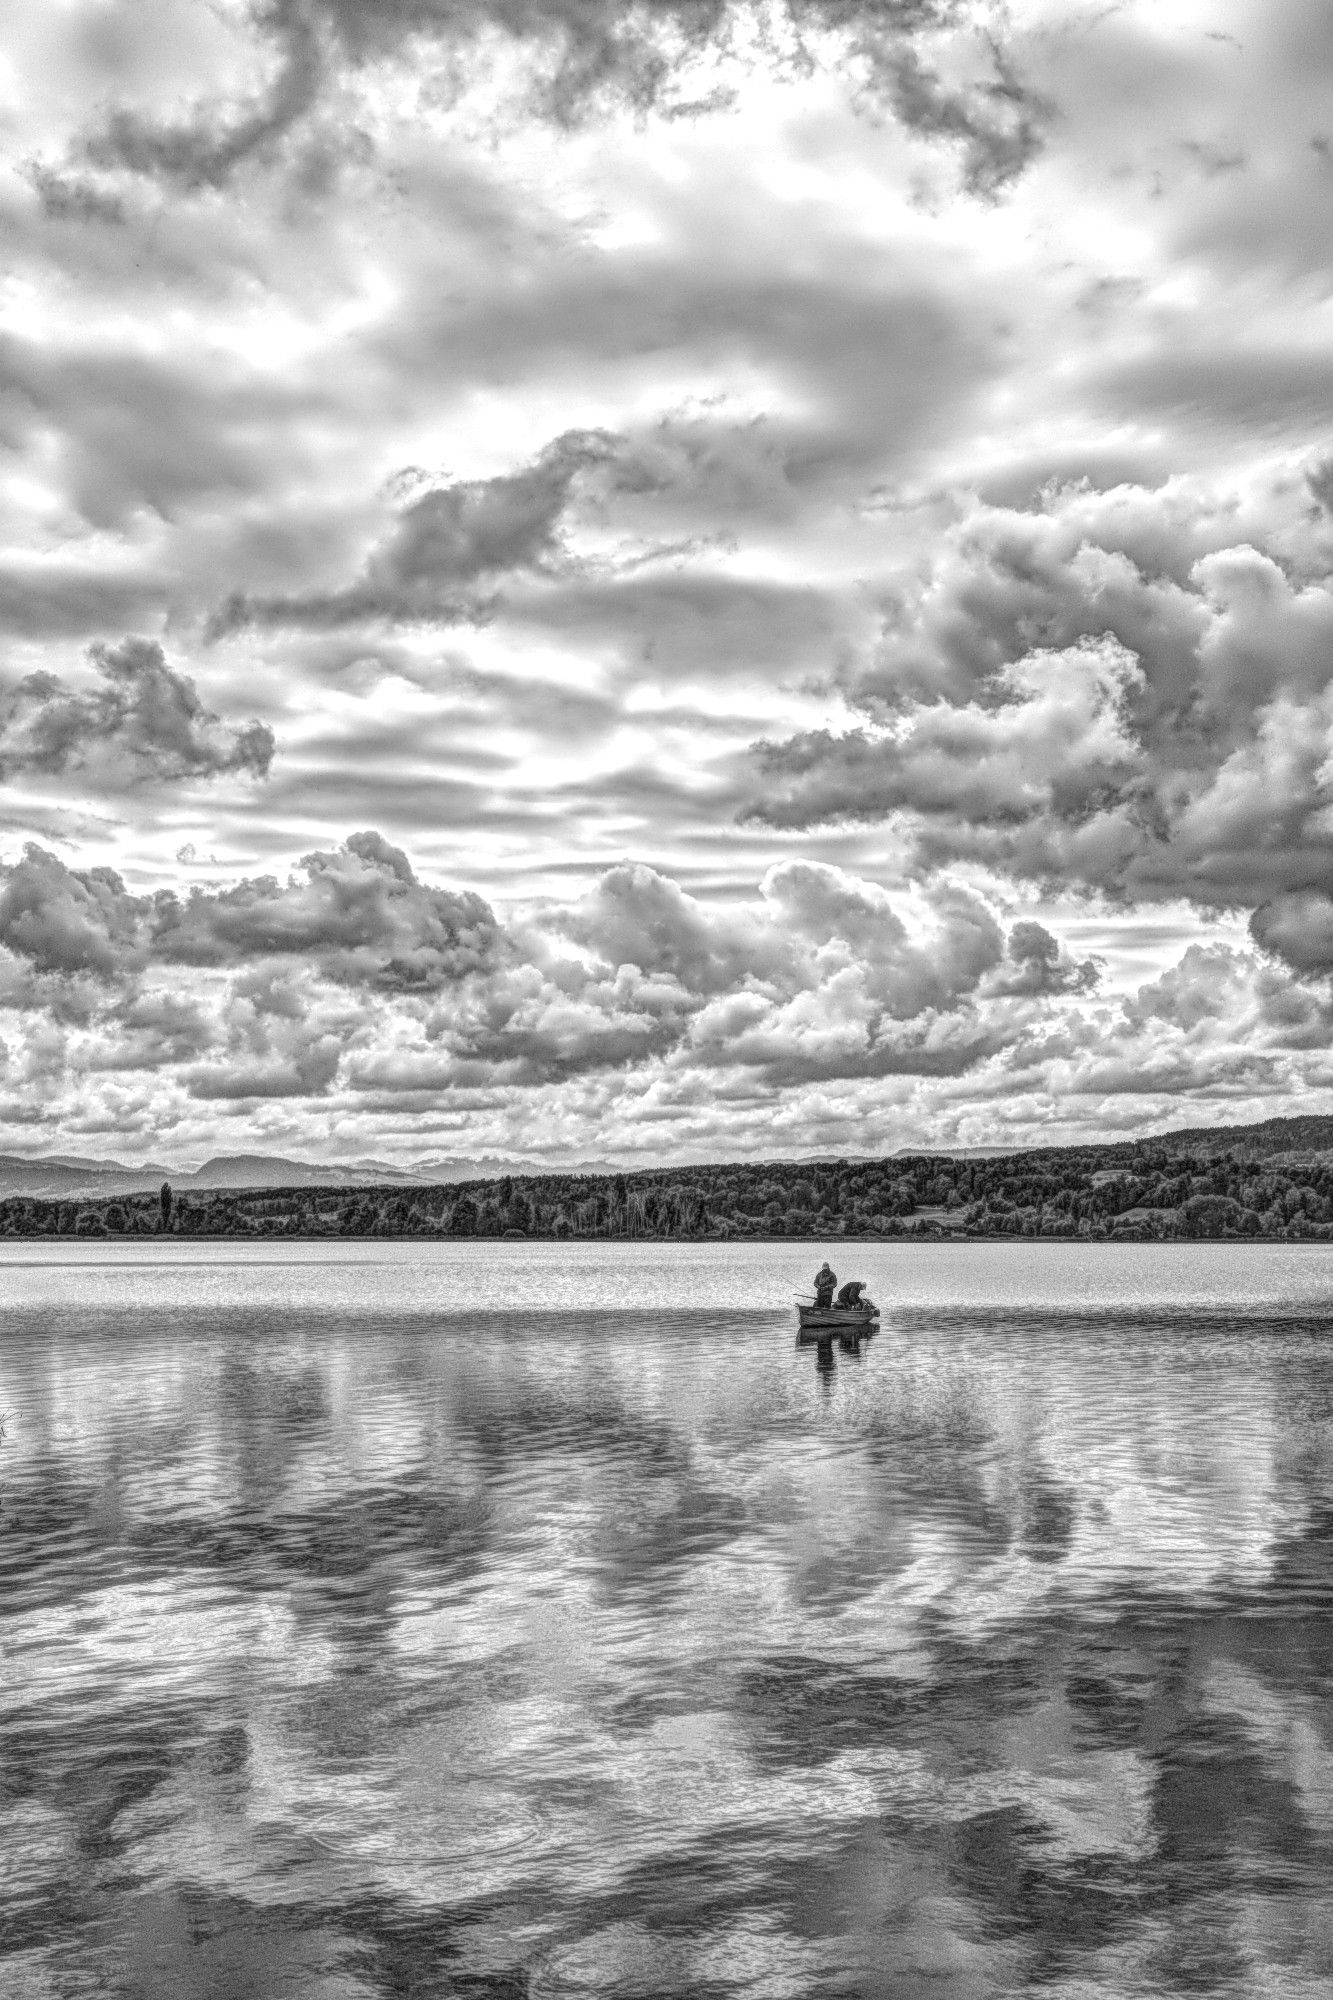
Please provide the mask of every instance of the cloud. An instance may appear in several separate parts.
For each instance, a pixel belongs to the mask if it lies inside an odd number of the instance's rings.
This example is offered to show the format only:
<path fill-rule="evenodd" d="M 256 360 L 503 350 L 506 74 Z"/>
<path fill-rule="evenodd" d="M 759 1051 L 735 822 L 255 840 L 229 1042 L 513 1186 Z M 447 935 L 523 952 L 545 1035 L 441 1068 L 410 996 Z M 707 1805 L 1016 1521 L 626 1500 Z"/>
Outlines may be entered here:
<path fill-rule="evenodd" d="M 113 225 L 125 223 L 127 215 L 126 204 L 121 198 L 102 189 L 87 176 L 60 172 L 48 166 L 33 162 L 27 171 L 47 216 L 59 222 L 89 222 Z"/>
<path fill-rule="evenodd" d="M 967 88 L 950 88 L 939 73 L 923 60 L 919 49 L 908 42 L 893 52 L 885 64 L 889 101 L 905 125 L 915 133 L 960 144 L 965 188 L 975 194 L 993 199 L 1022 174 L 1042 150 L 1054 106 L 1022 82 L 999 48 L 992 48 L 993 74 Z"/>
<path fill-rule="evenodd" d="M 290 1057 L 199 1066 L 187 1071 L 185 1080 L 191 1097 L 203 1101 L 231 1101 L 319 1097 L 328 1093 L 337 1075 L 343 1049 L 336 1037 L 322 1036 Z"/>
<path fill-rule="evenodd" d="M 277 69 L 268 87 L 254 101 L 229 111 L 201 105 L 179 121 L 155 119 L 122 107 L 112 112 L 103 125 L 84 138 L 82 157 L 96 169 L 152 179 L 182 194 L 221 189 L 242 166 L 283 138 L 314 106 L 322 80 L 323 62 L 319 36 L 300 0 L 268 0 L 256 10 L 256 25 L 277 51 Z M 43 200 L 87 207 L 88 191 L 80 181 L 66 182 L 48 171 L 42 182 Z"/>
<path fill-rule="evenodd" d="M 0 869 L 0 944 L 41 973 L 87 973 L 113 982 L 148 967 L 230 968 L 285 961 L 310 967 L 333 983 L 389 993 L 428 993 L 492 963 L 506 951 L 504 934 L 489 906 L 477 895 L 420 884 L 405 855 L 375 832 L 353 834 L 336 852 L 312 852 L 284 884 L 273 877 L 245 878 L 226 888 L 193 887 L 183 896 L 165 888 L 148 897 L 130 893 L 120 876 L 108 868 L 72 869 L 47 850 L 30 844 L 19 862 Z M 263 1012 L 282 1012 L 271 981 L 259 985 Z"/>
<path fill-rule="evenodd" d="M 215 1115 L 262 1119 L 265 1106 L 337 1105 L 339 1118 L 445 1132 L 457 1118 L 501 1151 L 593 1144 L 603 1120 L 614 1120 L 616 1151 L 658 1150 L 664 1126 L 706 1150 L 865 1149 L 901 1134 L 904 1105 L 934 1106 L 964 1142 L 1053 1120 L 1162 1119 L 1174 1099 L 1236 1103 L 1332 1081 L 1333 994 L 1265 954 L 1200 944 L 1128 995 L 1108 994 L 1098 962 L 1073 955 L 1050 927 L 1030 916 L 1005 924 L 990 901 L 944 877 L 907 898 L 834 865 L 795 858 L 774 865 L 747 899 L 708 905 L 642 862 L 608 869 L 590 893 L 503 924 L 475 895 L 422 883 L 404 854 L 374 834 L 310 855 L 292 877 L 137 895 L 111 870 L 74 870 L 39 848 L 4 869 L 0 902 L 0 983 L 14 1026 L 10 1077 L 37 1076 L 55 1106 L 78 1084 L 90 1118 L 106 1092 L 137 1092 L 152 1130 Z"/>
<path fill-rule="evenodd" d="M 965 187 L 990 197 L 1016 179 L 1039 152 L 1052 114 L 1050 105 L 1021 79 L 998 39 L 1002 10 L 984 10 L 979 27 L 961 29 L 949 0 L 783 0 L 760 29 L 752 12 L 728 0 L 657 0 L 650 10 L 623 0 L 466 0 L 268 0 L 253 11 L 253 31 L 270 52 L 271 80 L 248 100 L 194 103 L 183 115 L 160 118 L 122 105 L 84 138 L 72 157 L 107 174 L 148 178 L 187 195 L 218 191 L 249 163 L 270 154 L 312 116 L 330 80 L 395 60 L 434 70 L 436 91 L 457 96 L 481 76 L 504 78 L 515 108 L 568 129 L 609 110 L 698 112 L 734 100 L 725 80 L 709 75 L 709 63 L 790 72 L 818 65 L 853 74 L 854 87 L 916 135 L 959 150 Z M 47 170 L 43 198 L 60 202 L 79 177 Z M 505 49 L 520 58 L 517 70 L 502 58 Z"/>
<path fill-rule="evenodd" d="M 757 911 L 711 911 L 649 866 L 625 864 L 606 871 L 583 903 L 563 921 L 566 934 L 586 946 L 610 969 L 631 966 L 648 975 L 666 974 L 689 992 L 702 995 L 725 990 L 750 977 L 779 973 L 792 962 L 785 942 Z"/>
<path fill-rule="evenodd" d="M 1129 783 L 1141 761 L 1125 716 L 1140 671 L 1129 654 L 1114 642 L 1100 641 L 1007 663 L 990 678 L 987 701 L 919 703 L 896 726 L 872 733 L 856 729 L 837 739 L 826 730 L 757 748 L 763 795 L 750 809 L 750 816 L 778 826 L 799 826 L 835 816 L 874 819 L 902 810 L 959 829 L 1020 828 L 1049 819 L 1072 826 L 1089 821 Z"/>
<path fill-rule="evenodd" d="M 991 1031 L 970 1015 L 972 999 L 1003 956 L 1003 933 L 982 900 L 950 884 L 938 884 L 929 900 L 927 934 L 915 940 L 886 892 L 827 863 L 789 862 L 768 870 L 757 900 L 709 910 L 655 871 L 642 865 L 608 870 L 593 895 L 558 920 L 560 931 L 597 955 L 585 976 L 565 979 L 569 1025 L 590 1011 L 597 1024 L 586 1045 L 599 1051 L 603 1010 L 613 1005 L 622 1038 L 636 1014 L 644 1051 L 670 1049 L 672 1065 L 756 1069 L 776 1088 L 812 1077 L 961 1071 L 994 1045 Z"/>
<path fill-rule="evenodd" d="M 1326 1087 L 1333 815 L 1333 486 L 1323 306 L 1333 32 L 1314 0 L 1237 0 L 1236 47 L 1213 40 L 1190 9 L 801 0 L 757 11 L 718 0 L 271 0 L 52 8 L 16 0 L 4 216 L 13 308 L 0 349 L 0 626 L 6 635 L 0 738 L 16 863 L 0 967 L 12 1077 L 73 1130 L 188 1133 L 203 1148 L 243 1119 L 255 1142 L 403 1149 L 409 1124 L 448 1149 L 684 1145 L 719 1152 L 1131 1128 L 1179 1098 L 1266 1110 Z"/>
<path fill-rule="evenodd" d="M 117 1072 L 169 1069 L 193 1061 L 219 1040 L 218 1025 L 197 995 L 156 987 L 145 990 L 133 989 L 112 1004 L 101 1017 L 105 1036 L 83 1056 L 91 1070 Z"/>
<path fill-rule="evenodd" d="M 93 975 L 110 980 L 141 961 L 141 931 L 152 907 L 149 900 L 128 894 L 122 879 L 111 869 L 70 870 L 54 854 L 30 844 L 19 862 L 4 868 L 0 897 L 0 944 L 39 973 Z"/>
<path fill-rule="evenodd" d="M 53 640 L 68 636 L 80 637 L 137 619 L 150 619 L 161 612 L 165 595 L 164 579 L 149 575 L 118 575 L 104 565 L 70 560 L 20 558 L 0 562 L 0 630 L 30 639 Z"/>
<path fill-rule="evenodd" d="M 375 832 L 354 833 L 336 852 L 311 852 L 285 884 L 271 877 L 244 879 L 228 889 L 193 889 L 183 899 L 166 892 L 155 903 L 148 945 L 158 962 L 205 967 L 240 965 L 269 958 L 305 961 L 334 982 L 384 992 L 430 992 L 488 964 L 504 950 L 504 936 L 491 908 L 476 894 L 431 887 L 419 882 L 406 856 Z"/>
<path fill-rule="evenodd" d="M 1023 920 L 1012 927 L 1006 945 L 1006 964 L 996 969 L 989 982 L 990 992 L 1029 996 L 1088 993 L 1098 985 L 1103 967 L 1093 956 L 1076 962 L 1060 943 L 1041 923 Z"/>
<path fill-rule="evenodd" d="M 938 882 L 920 904 L 913 930 L 884 890 L 831 865 L 796 860 L 774 866 L 749 901 L 709 907 L 644 863 L 609 868 L 589 894 L 505 927 L 476 895 L 421 883 L 404 854 L 375 833 L 361 833 L 334 850 L 309 854 L 288 881 L 249 877 L 229 886 L 134 895 L 111 870 L 75 871 L 37 847 L 4 872 L 0 941 L 30 984 L 11 983 L 11 1005 L 50 1006 L 52 983 L 80 984 L 79 1019 L 100 1018 L 111 1041 L 94 1066 L 177 1067 L 191 1096 L 213 1100 L 324 1094 L 347 1057 L 346 1084 L 356 1092 L 417 1097 L 470 1088 L 531 1088 L 598 1073 L 668 1067 L 759 1071 L 777 1089 L 814 1077 L 960 1073 L 997 1048 L 1019 1009 L 1087 991 L 1092 979 L 1036 924 L 1005 933 L 986 902 L 957 884 Z M 100 984 L 100 1011 L 87 997 Z"/>
<path fill-rule="evenodd" d="M 1301 974 L 1333 974 L 1333 895 L 1318 888 L 1281 894 L 1260 905 L 1250 916 L 1250 931 L 1257 945 Z"/>
<path fill-rule="evenodd" d="M 276 381 L 258 358 L 231 354 L 202 326 L 196 341 L 168 346 L 118 325 L 72 325 L 62 316 L 40 339 L 13 330 L 0 335 L 0 366 L 7 388 L 3 429 L 12 447 L 49 454 L 69 513 L 60 520 L 59 555 L 70 569 L 80 551 L 71 538 L 78 527 L 122 535 L 142 524 L 137 518 L 145 509 L 166 525 L 228 500 L 233 506 L 259 495 L 300 468 L 303 445 L 297 423 L 328 410 L 328 387 Z M 108 587 L 120 581 L 102 553 Z M 282 463 L 274 459 L 275 436 L 283 435 Z M 43 571 L 32 563 L 34 586 Z"/>
<path fill-rule="evenodd" d="M 1161 488 L 1057 489 L 1027 512 L 977 504 L 966 510 L 925 573 L 892 599 L 881 643 L 844 677 L 845 696 L 867 719 L 843 731 L 813 730 L 755 746 L 748 819 L 783 828 L 892 819 L 925 869 L 974 860 L 1028 880 L 1134 898 L 1194 897 L 1202 904 L 1242 908 L 1322 884 L 1333 861 L 1333 600 L 1328 584 L 1329 546 L 1300 465 L 1287 464 L 1248 492 L 1180 479 Z"/>
<path fill-rule="evenodd" d="M 859 619 L 836 594 L 813 583 L 710 571 L 698 566 L 676 572 L 666 563 L 647 573 L 621 577 L 573 572 L 550 587 L 517 586 L 506 594 L 503 617 L 512 629 L 612 652 L 627 673 L 659 680 L 668 687 L 696 678 L 713 683 L 724 675 L 791 674 L 832 665 Z"/>
<path fill-rule="evenodd" d="M 247 598 L 236 594 L 212 618 L 209 634 L 216 639 L 247 625 L 304 625 L 323 629 L 373 619 L 474 622 L 487 615 L 491 603 L 473 590 L 519 571 L 540 571 L 560 566 L 564 554 L 559 530 L 575 481 L 584 470 L 609 458 L 617 442 L 605 433 L 569 432 L 551 442 L 530 465 L 510 475 L 431 487 L 403 507 L 388 537 L 373 551 L 359 580 L 345 589 L 296 597 Z"/>
<path fill-rule="evenodd" d="M 48 672 L 35 673 L 0 691 L 0 769 L 7 777 L 22 774 L 53 775 L 114 761 L 124 764 L 132 779 L 181 780 L 240 772 L 259 779 L 268 774 L 275 746 L 272 731 L 258 720 L 239 726 L 227 725 L 203 705 L 192 679 L 169 666 L 161 646 L 155 641 L 129 636 L 116 645 L 94 644 L 88 655 L 101 684 L 88 692 L 79 692 Z"/>

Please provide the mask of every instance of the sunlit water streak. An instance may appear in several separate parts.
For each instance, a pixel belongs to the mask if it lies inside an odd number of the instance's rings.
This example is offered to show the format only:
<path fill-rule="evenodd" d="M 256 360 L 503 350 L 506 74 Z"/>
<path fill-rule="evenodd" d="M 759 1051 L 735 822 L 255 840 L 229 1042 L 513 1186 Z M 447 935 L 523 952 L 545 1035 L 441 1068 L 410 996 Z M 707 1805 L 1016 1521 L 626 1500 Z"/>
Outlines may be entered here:
<path fill-rule="evenodd" d="M 1322 1246 L 837 1246 L 834 1261 L 869 1280 L 886 1320 L 857 1353 L 796 1348 L 791 1302 L 824 1246 L 820 1245 L 148 1245 L 6 1246 L 0 1269 L 0 1992 L 26 2000 L 87 1996 L 688 1995 L 1284 1994 L 1333 1991 L 1333 1593 L 1333 1254 Z"/>

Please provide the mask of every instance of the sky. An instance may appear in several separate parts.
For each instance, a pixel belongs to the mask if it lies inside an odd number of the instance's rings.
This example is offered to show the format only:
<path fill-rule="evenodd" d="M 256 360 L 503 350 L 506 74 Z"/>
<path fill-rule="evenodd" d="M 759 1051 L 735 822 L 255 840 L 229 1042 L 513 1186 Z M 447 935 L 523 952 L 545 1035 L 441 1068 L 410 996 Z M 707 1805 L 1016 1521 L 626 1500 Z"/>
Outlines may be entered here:
<path fill-rule="evenodd" d="M 781 0 L 761 9 L 704 0 L 8 0 L 0 92 L 0 1149 L 175 1162 L 256 1149 L 330 1160 L 511 1157 L 538 1167 L 1064 1143 L 1333 1107 L 1333 12 L 1304 0 Z"/>

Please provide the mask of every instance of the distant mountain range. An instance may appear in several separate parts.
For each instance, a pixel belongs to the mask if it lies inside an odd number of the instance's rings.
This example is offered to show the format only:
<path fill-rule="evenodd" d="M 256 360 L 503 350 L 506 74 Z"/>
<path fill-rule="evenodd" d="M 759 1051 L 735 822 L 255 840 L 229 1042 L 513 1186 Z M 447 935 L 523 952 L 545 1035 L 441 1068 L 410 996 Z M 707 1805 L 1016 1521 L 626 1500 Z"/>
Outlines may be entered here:
<path fill-rule="evenodd" d="M 132 1163 L 64 1154 L 40 1156 L 0 1154 L 0 1196 L 22 1194 L 61 1198 L 87 1198 L 154 1189 L 167 1180 L 178 1193 L 207 1189 L 378 1185 L 434 1185 L 509 1175 L 532 1175 L 536 1170 L 530 1162 L 498 1156 L 440 1156 L 423 1158 L 406 1167 L 368 1158 L 344 1163 L 315 1162 L 257 1153 L 215 1156 L 193 1171 L 158 1162 Z M 611 1171 L 605 1161 L 579 1161 L 559 1171 Z"/>
<path fill-rule="evenodd" d="M 160 1162 L 134 1164 L 64 1155 L 30 1157 L 0 1154 L 0 1194 L 18 1193 L 76 1197 L 128 1192 L 158 1187 L 165 1179 L 179 1192 L 217 1188 L 377 1185 L 418 1185 L 523 1170 L 519 1164 L 498 1159 L 472 1160 L 445 1158 L 419 1161 L 408 1168 L 369 1158 L 345 1163 L 314 1162 L 264 1154 L 217 1155 L 192 1172 Z"/>
<path fill-rule="evenodd" d="M 431 1156 L 401 1166 L 371 1158 L 339 1163 L 317 1162 L 259 1153 L 215 1156 L 193 1171 L 158 1162 L 135 1163 L 65 1154 L 38 1156 L 0 1154 L 0 1197 L 12 1194 L 86 1198 L 158 1188 L 165 1179 L 179 1193 L 205 1189 L 434 1185 L 512 1176 L 529 1178 L 542 1173 L 609 1173 L 615 1165 L 601 1158 L 542 1165 L 508 1156 Z M 1103 1143 L 1165 1146 L 1175 1152 L 1214 1157 L 1228 1151 L 1251 1159 L 1289 1153 L 1333 1153 L 1333 1116 L 1311 1115 L 1270 1119 L 1248 1125 L 1178 1129 L 1144 1138 Z M 978 1159 L 1038 1150 L 972 1147 L 939 1152 L 939 1157 Z"/>

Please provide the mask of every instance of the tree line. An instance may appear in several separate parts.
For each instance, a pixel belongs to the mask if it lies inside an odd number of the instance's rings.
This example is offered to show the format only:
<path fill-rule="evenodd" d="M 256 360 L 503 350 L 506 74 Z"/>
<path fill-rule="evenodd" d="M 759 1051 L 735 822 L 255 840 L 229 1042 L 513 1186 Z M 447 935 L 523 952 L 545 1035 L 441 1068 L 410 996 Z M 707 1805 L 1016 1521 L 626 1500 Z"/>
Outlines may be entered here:
<path fill-rule="evenodd" d="M 0 1237 L 107 1237 L 114 1236 L 591 1239 L 1038 1237 L 1153 1241 L 1211 1238 L 1333 1238 L 1333 1154 L 1278 1159 L 1244 1152 L 1174 1151 L 1160 1140 L 1039 1151 L 974 1159 L 928 1154 L 877 1159 L 692 1165 L 624 1173 L 516 1176 L 449 1184 L 170 1191 L 58 1199 L 16 1195 L 0 1200 Z"/>

